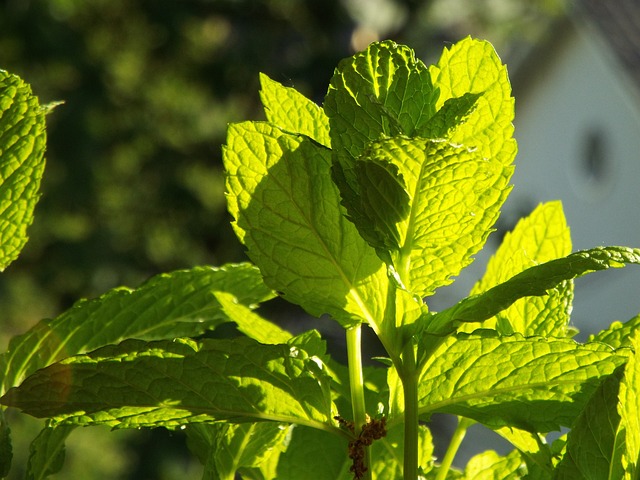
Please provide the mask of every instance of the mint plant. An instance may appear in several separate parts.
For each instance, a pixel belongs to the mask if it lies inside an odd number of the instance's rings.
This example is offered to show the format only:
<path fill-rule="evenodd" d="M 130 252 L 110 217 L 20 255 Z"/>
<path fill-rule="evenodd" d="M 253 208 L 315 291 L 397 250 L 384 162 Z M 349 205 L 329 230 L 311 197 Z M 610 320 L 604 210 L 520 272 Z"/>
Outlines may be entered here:
<path fill-rule="evenodd" d="M 27 475 L 42 478 L 60 468 L 66 437 L 78 426 L 108 425 L 114 428 L 162 427 L 185 430 L 190 447 L 204 465 L 204 478 L 321 479 L 636 478 L 640 449 L 638 317 L 614 325 L 583 343 L 574 342 L 570 317 L 574 277 L 598 270 L 640 262 L 640 248 L 606 247 L 571 253 L 571 242 L 560 202 L 541 204 L 507 236 L 469 296 L 439 313 L 429 309 L 429 298 L 471 262 L 488 237 L 509 192 L 516 148 L 512 124 L 514 109 L 507 72 L 489 43 L 467 38 L 445 50 L 438 64 L 426 67 L 409 48 L 385 40 L 339 63 L 321 108 L 296 91 L 261 75 L 261 95 L 267 121 L 231 124 L 224 152 L 228 204 L 236 233 L 252 262 L 190 269 L 157 276 L 136 289 L 118 288 L 92 300 L 80 301 L 69 310 L 12 339 L 1 359 L 3 404 L 48 421 L 32 445 Z M 316 329 L 294 336 L 261 316 L 256 307 L 278 295 L 316 316 L 327 316 L 345 329 L 348 362 L 345 366 L 332 359 Z M 515 449 L 504 457 L 490 451 L 474 456 L 462 472 L 451 466 L 468 427 L 476 422 L 485 425 L 512 443 Z M 434 412 L 456 415 L 459 423 L 444 458 L 434 459 L 429 420 Z M 377 366 L 363 366 L 361 329 L 372 328 L 387 352 Z M 230 321 L 238 327 L 238 337 L 221 339 L 203 335 Z M 6 470 L 11 435 L 2 421 L 3 462 Z M 550 444 L 545 436 L 562 428 L 569 432 Z"/>

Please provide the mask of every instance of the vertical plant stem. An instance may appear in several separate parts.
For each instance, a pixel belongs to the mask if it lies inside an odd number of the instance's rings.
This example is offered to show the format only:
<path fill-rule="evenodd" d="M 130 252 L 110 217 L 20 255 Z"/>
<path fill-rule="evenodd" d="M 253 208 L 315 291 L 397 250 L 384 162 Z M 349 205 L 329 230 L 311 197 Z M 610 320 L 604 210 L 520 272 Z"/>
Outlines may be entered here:
<path fill-rule="evenodd" d="M 347 329 L 346 334 L 350 387 L 353 416 L 355 427 L 355 434 L 359 434 L 362 428 L 366 423 L 366 410 L 364 394 L 364 385 L 362 365 L 361 340 L 361 325 Z M 366 446 L 365 457 L 365 465 L 367 469 L 363 478 L 365 480 L 371 480 L 370 455 L 370 449 Z"/>
<path fill-rule="evenodd" d="M 436 480 L 445 480 L 445 479 L 460 446 L 466 434 L 467 430 L 474 422 L 472 420 L 462 417 L 458 417 L 458 424 L 455 430 L 439 469 Z"/>
<path fill-rule="evenodd" d="M 417 378 L 415 354 L 412 341 L 408 341 L 403 352 L 403 362 L 401 376 L 404 394 L 404 480 L 416 480 L 418 475 L 418 430 L 419 426 L 418 403 Z"/>

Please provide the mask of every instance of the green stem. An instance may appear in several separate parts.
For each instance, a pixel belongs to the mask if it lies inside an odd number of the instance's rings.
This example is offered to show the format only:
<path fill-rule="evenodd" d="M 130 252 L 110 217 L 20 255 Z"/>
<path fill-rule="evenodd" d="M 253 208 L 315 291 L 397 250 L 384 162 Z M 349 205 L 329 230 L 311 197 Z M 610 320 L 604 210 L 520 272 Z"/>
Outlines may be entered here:
<path fill-rule="evenodd" d="M 418 476 L 418 453 L 419 421 L 417 379 L 416 362 L 413 344 L 410 340 L 406 345 L 403 352 L 403 359 L 401 379 L 403 385 L 404 395 L 404 480 L 415 480 Z"/>
<path fill-rule="evenodd" d="M 355 434 L 358 435 L 367 421 L 366 416 L 366 410 L 364 394 L 364 385 L 362 364 L 361 341 L 361 325 L 357 325 L 346 330 L 346 337 L 349 375 L 353 417 L 355 428 Z M 363 480 L 371 480 L 370 455 L 369 447 L 367 447 L 365 454 L 365 465 L 367 469 Z"/>
<path fill-rule="evenodd" d="M 442 461 L 437 475 L 436 480 L 445 480 L 453 462 L 455 456 L 465 436 L 468 429 L 475 421 L 462 417 L 458 417 L 458 424 L 450 442 L 448 448 Z"/>

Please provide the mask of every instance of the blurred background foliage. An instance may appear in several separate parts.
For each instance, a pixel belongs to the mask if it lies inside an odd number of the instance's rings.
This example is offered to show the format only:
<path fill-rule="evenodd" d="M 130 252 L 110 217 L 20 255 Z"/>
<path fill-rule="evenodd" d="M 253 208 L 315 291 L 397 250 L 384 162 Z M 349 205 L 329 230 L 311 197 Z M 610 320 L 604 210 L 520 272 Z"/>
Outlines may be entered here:
<path fill-rule="evenodd" d="M 81 297 L 93 297 L 117 285 L 135 286 L 156 273 L 203 264 L 220 264 L 244 259 L 243 251 L 232 233 L 225 203 L 220 151 L 228 122 L 263 119 L 258 99 L 258 72 L 262 72 L 321 103 L 336 62 L 377 39 L 390 38 L 409 45 L 428 63 L 438 58 L 444 45 L 468 35 L 489 39 L 507 62 L 535 39 L 556 16 L 563 14 L 563 0 L 137 0 L 5 0 L 0 7 L 0 67 L 24 78 L 43 102 L 64 101 L 48 118 L 48 149 L 42 196 L 26 249 L 0 278 L 1 345 L 42 318 L 55 316 Z M 118 460 L 107 462 L 112 468 L 96 466 L 95 478 L 189 478 L 192 466 L 185 464 L 176 473 L 158 458 L 145 457 L 145 445 L 163 443 L 173 452 L 177 434 L 160 440 L 157 433 L 149 432 L 135 436 L 112 436 L 108 447 L 98 442 L 74 442 L 96 447 L 85 458 L 103 458 L 109 450 L 119 451 Z M 81 478 L 93 478 L 86 469 Z"/>

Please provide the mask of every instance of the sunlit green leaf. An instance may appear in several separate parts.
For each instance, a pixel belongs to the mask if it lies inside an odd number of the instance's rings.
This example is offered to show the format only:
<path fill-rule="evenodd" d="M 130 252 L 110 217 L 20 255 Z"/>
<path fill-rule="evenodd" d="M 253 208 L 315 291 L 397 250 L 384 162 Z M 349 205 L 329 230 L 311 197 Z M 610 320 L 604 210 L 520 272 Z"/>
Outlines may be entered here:
<path fill-rule="evenodd" d="M 527 217 L 519 221 L 514 230 L 506 235 L 499 249 L 489 262 L 484 276 L 470 292 L 474 295 L 484 292 L 533 266 L 569 255 L 571 251 L 571 239 L 560 202 L 550 202 L 539 206 Z M 525 297 L 518 300 L 509 307 L 501 311 L 495 316 L 479 325 L 471 324 L 462 327 L 462 331 L 472 331 L 478 327 L 493 328 L 505 334 L 516 332 L 526 335 L 566 336 L 573 298 L 573 285 L 571 281 L 564 281 L 548 292 L 545 296 Z"/>
<path fill-rule="evenodd" d="M 404 427 L 401 423 L 388 429 L 386 436 L 374 442 L 371 448 L 371 455 L 374 460 L 372 464 L 372 470 L 373 478 L 381 480 L 388 479 L 398 479 L 403 478 L 404 444 Z M 422 424 L 419 428 L 418 439 L 419 444 L 418 449 L 419 454 L 418 465 L 425 472 L 429 471 L 432 467 L 433 459 L 433 442 L 430 430 Z"/>
<path fill-rule="evenodd" d="M 120 288 L 112 290 L 97 299 L 80 301 L 69 310 L 54 319 L 42 321 L 24 334 L 12 339 L 7 350 L 0 358 L 4 390 L 19 383 L 27 375 L 57 360 L 129 338 L 150 340 L 183 336 L 195 336 L 224 322 L 240 320 L 230 318 L 215 296 L 216 292 L 224 292 L 232 296 L 237 303 L 253 306 L 272 297 L 272 292 L 263 284 L 259 270 L 247 263 L 218 268 L 204 267 L 164 274 L 154 277 L 137 289 Z"/>
<path fill-rule="evenodd" d="M 587 480 L 610 480 L 622 478 L 621 452 L 620 447 L 624 448 L 624 432 L 618 432 L 620 417 L 617 411 L 618 397 L 620 381 L 623 371 L 623 366 L 613 374 L 606 378 L 595 392 L 576 420 L 567 436 L 566 452 L 562 460 L 557 467 L 556 478 L 563 480 L 579 478 Z"/>
<path fill-rule="evenodd" d="M 471 256 L 479 250 L 484 243 L 506 197 L 510 172 L 500 164 L 479 156 L 476 152 L 441 141 L 435 141 L 418 138 L 397 137 L 372 143 L 354 165 L 360 194 L 357 198 L 366 217 L 354 220 L 362 235 L 379 251 L 383 251 L 382 258 L 388 257 L 406 288 L 420 297 L 432 294 L 437 287 L 451 282 L 450 278 L 471 262 Z"/>
<path fill-rule="evenodd" d="M 268 285 L 283 294 L 284 298 L 303 307 L 310 313 L 317 316 L 327 313 L 346 326 L 366 321 L 376 328 L 383 317 L 388 281 L 386 269 L 373 250 L 360 236 L 354 226 L 344 217 L 337 190 L 330 177 L 330 151 L 303 137 L 286 134 L 271 125 L 260 123 L 244 123 L 230 126 L 225 155 L 229 209 L 235 218 L 234 227 L 239 237 L 247 247 L 249 256 L 260 268 Z"/>
<path fill-rule="evenodd" d="M 425 320 L 424 327 L 427 331 L 435 333 L 452 330 L 457 323 L 468 322 L 481 322 L 501 312 L 522 297 L 546 295 L 550 291 L 563 282 L 594 271 L 622 267 L 628 264 L 640 264 L 640 249 L 625 247 L 599 247 L 573 253 L 565 257 L 553 260 L 530 268 L 516 275 L 507 281 L 492 288 L 480 294 L 466 298 L 455 305 Z"/>
<path fill-rule="evenodd" d="M 261 343 L 270 344 L 286 343 L 293 335 L 255 313 L 251 307 L 239 302 L 235 295 L 227 292 L 220 291 L 213 293 L 220 306 L 221 310 L 229 321 L 236 323 L 239 331 Z"/>
<path fill-rule="evenodd" d="M 431 119 L 429 119 L 428 123 L 418 130 L 416 136 L 433 139 L 448 139 L 457 128 L 466 121 L 468 117 L 475 109 L 477 100 L 483 93 L 472 93 L 468 92 L 459 97 L 447 99 Z"/>
<path fill-rule="evenodd" d="M 330 122 L 332 146 L 337 157 L 348 166 L 350 159 L 357 159 L 371 140 L 403 134 L 412 137 L 435 113 L 435 104 L 438 93 L 433 88 L 428 70 L 424 63 L 415 57 L 412 49 L 389 41 L 371 44 L 366 50 L 340 62 L 331 80 L 328 92 L 325 99 L 324 108 Z"/>
<path fill-rule="evenodd" d="M 17 256 L 27 242 L 27 228 L 32 222 L 34 209 L 39 196 L 38 191 L 45 164 L 44 155 L 46 142 L 45 123 L 45 109 L 40 107 L 37 97 L 33 96 L 29 85 L 23 82 L 20 78 L 0 69 L 0 271 L 5 269 Z"/>
<path fill-rule="evenodd" d="M 546 432 L 570 425 L 603 379 L 625 361 L 625 357 L 614 353 L 609 347 L 601 344 L 580 345 L 570 340 L 537 337 L 525 338 L 519 335 L 500 336 L 490 331 L 479 331 L 473 335 L 461 334 L 447 338 L 427 361 L 419 379 L 418 395 L 421 415 L 426 415 L 435 412 L 449 413 L 471 418 L 492 428 L 511 426 L 534 432 Z"/>
<path fill-rule="evenodd" d="M 627 346 L 631 346 L 633 335 L 638 328 L 640 328 L 640 314 L 623 323 L 618 321 L 612 323 L 609 328 L 601 331 L 589 337 L 589 341 L 596 341 L 605 343 L 615 348 Z"/>
<path fill-rule="evenodd" d="M 185 429 L 190 450 L 196 454 L 204 466 L 203 478 L 208 479 L 233 480 L 239 469 L 259 467 L 271 453 L 283 443 L 290 427 L 284 427 L 272 422 L 233 424 L 224 423 L 208 424 L 191 424 Z"/>
<path fill-rule="evenodd" d="M 552 474 L 554 464 L 553 457 L 553 453 L 543 434 L 536 432 L 532 432 L 512 427 L 503 427 L 493 430 L 498 434 L 508 441 L 520 452 L 522 459 L 527 465 L 528 477 L 532 480 L 545 479 Z"/>
<path fill-rule="evenodd" d="M 268 121 L 272 124 L 287 132 L 305 135 L 329 149 L 332 143 L 329 136 L 329 121 L 322 108 L 305 97 L 293 88 L 284 86 L 261 73 L 260 78 L 261 87 L 260 96 Z"/>
<path fill-rule="evenodd" d="M 500 456 L 494 451 L 486 451 L 471 458 L 467 464 L 464 474 L 465 480 L 512 480 L 521 479 L 526 470 L 521 457 L 518 451 L 515 450 L 506 456 Z"/>
<path fill-rule="evenodd" d="M 637 479 L 640 471 L 640 394 L 640 340 L 640 333 L 636 330 L 631 340 L 632 352 L 629 357 L 620 386 L 619 399 L 617 406 L 620 417 L 620 423 L 619 434 L 624 435 L 624 445 L 621 457 L 624 470 L 624 479 Z"/>
<path fill-rule="evenodd" d="M 434 88 L 439 91 L 436 107 L 439 111 L 447 100 L 469 94 L 480 94 L 473 111 L 453 132 L 449 138 L 451 142 L 477 148 L 481 156 L 496 160 L 506 166 L 511 164 L 517 151 L 517 146 L 513 136 L 514 100 L 511 96 L 511 87 L 506 68 L 489 42 L 468 37 L 445 49 L 438 63 L 429 67 Z"/>
<path fill-rule="evenodd" d="M 298 423 L 337 432 L 332 420 L 333 414 L 331 398 L 327 398 L 321 385 L 325 380 L 323 371 L 304 350 L 292 345 L 262 345 L 248 338 L 241 337 L 231 340 L 184 340 L 147 342 L 130 339 L 116 346 L 107 346 L 87 354 L 68 358 L 38 371 L 26 379 L 20 386 L 9 390 L 1 400 L 4 405 L 17 407 L 35 417 L 50 417 L 55 423 L 69 425 L 104 424 L 120 428 L 163 426 L 172 427 L 194 422 L 269 420 L 284 423 Z"/>

